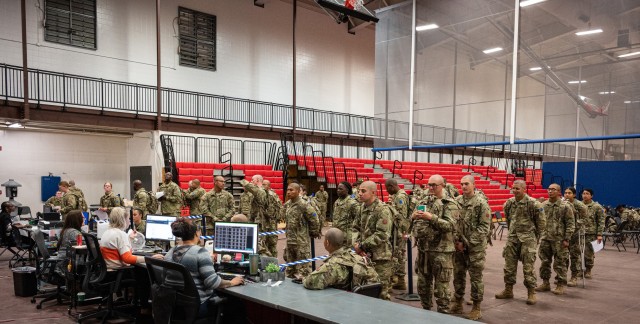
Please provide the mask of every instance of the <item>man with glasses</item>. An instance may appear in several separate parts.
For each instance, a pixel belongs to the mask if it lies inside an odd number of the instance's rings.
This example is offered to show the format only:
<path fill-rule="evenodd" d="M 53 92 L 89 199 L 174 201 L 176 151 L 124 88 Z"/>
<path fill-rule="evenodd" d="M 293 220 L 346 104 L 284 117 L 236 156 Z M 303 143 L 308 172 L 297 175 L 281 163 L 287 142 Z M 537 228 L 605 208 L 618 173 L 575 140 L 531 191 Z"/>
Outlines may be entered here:
<path fill-rule="evenodd" d="M 567 286 L 572 287 L 576 286 L 578 277 L 582 275 L 582 268 L 581 251 L 583 244 L 581 244 L 581 239 L 584 240 L 584 225 L 587 215 L 587 208 L 583 203 L 576 199 L 576 190 L 574 187 L 570 187 L 564 190 L 564 197 L 567 202 L 573 209 L 575 224 L 575 230 L 571 238 L 569 245 L 570 260 L 571 278 L 567 284 Z"/>
<path fill-rule="evenodd" d="M 428 184 L 430 195 L 418 202 L 416 207 L 412 214 L 413 226 L 412 234 L 417 240 L 418 254 L 415 264 L 416 272 L 418 276 L 417 287 L 423 309 L 431 310 L 432 304 L 432 299 L 435 294 L 438 313 L 450 313 L 449 307 L 450 299 L 449 284 L 453 275 L 453 252 L 455 251 L 453 237 L 455 223 L 453 214 L 458 212 L 457 204 L 446 195 L 444 188 L 444 178 L 439 175 L 434 175 L 429 178 Z"/>
<path fill-rule="evenodd" d="M 235 208 L 233 196 L 228 191 L 224 190 L 225 180 L 223 176 L 216 176 L 214 179 L 214 188 L 204 195 L 204 201 L 203 212 L 206 216 L 206 225 L 207 233 L 214 233 L 209 231 L 209 230 L 213 231 L 214 227 L 214 222 L 222 221 L 229 222 L 234 213 Z"/>
<path fill-rule="evenodd" d="M 585 188 L 582 193 L 583 202 L 587 208 L 587 217 L 584 224 L 585 226 L 585 268 L 584 277 L 588 279 L 592 279 L 591 270 L 594 265 L 594 251 L 591 242 L 596 240 L 599 245 L 602 241 L 602 235 L 605 225 L 605 217 L 604 208 L 598 203 L 593 200 L 594 191 L 589 188 Z"/>
<path fill-rule="evenodd" d="M 540 276 L 543 280 L 543 284 L 534 289 L 539 292 L 550 291 L 551 264 L 553 258 L 553 267 L 556 274 L 557 286 L 552 292 L 557 295 L 564 295 L 564 289 L 567 284 L 566 272 L 569 259 L 569 245 L 572 235 L 575 230 L 575 221 L 572 207 L 561 199 L 561 187 L 556 183 L 549 185 L 548 192 L 549 199 L 543 205 L 546 218 L 546 231 L 543 232 L 542 239 L 539 249 L 539 256 L 541 261 L 540 272 Z"/>
<path fill-rule="evenodd" d="M 532 305 L 537 304 L 535 289 L 537 280 L 534 271 L 534 265 L 536 258 L 537 245 L 546 227 L 546 223 L 544 211 L 542 207 L 536 200 L 529 197 L 526 193 L 526 183 L 522 180 L 515 180 L 512 186 L 512 192 L 514 196 L 506 201 L 503 208 L 504 214 L 507 219 L 508 227 L 508 235 L 507 242 L 503 251 L 503 256 L 505 260 L 504 271 L 504 275 L 505 289 L 494 296 L 498 299 L 511 299 L 514 297 L 513 292 L 513 287 L 516 282 L 516 277 L 518 261 L 523 263 L 524 283 L 528 291 L 527 304 Z"/>
<path fill-rule="evenodd" d="M 391 278 L 394 267 L 392 260 L 392 250 L 391 239 L 393 223 L 393 213 L 390 206 L 386 205 L 377 198 L 376 191 L 376 184 L 371 181 L 365 181 L 359 187 L 360 194 L 359 196 L 362 203 L 359 217 L 354 221 L 352 229 L 352 241 L 356 253 L 364 257 L 367 256 L 374 262 L 374 268 L 382 284 L 381 299 L 390 300 Z"/>

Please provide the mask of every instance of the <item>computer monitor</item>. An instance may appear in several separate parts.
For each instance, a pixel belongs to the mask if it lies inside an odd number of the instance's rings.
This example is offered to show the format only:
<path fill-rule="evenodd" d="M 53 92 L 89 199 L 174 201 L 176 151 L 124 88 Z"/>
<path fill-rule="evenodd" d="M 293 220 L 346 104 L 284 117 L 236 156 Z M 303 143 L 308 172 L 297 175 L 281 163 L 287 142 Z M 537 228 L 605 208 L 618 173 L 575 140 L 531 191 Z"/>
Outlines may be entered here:
<path fill-rule="evenodd" d="M 258 229 L 258 224 L 252 223 L 242 223 L 220 222 L 215 222 L 215 239 L 214 250 L 219 253 L 257 253 Z"/>
<path fill-rule="evenodd" d="M 146 240 L 167 241 L 171 241 L 176 240 L 174 236 L 171 229 L 171 223 L 176 222 L 176 217 L 174 216 L 147 215 L 146 224 L 145 236 Z"/>

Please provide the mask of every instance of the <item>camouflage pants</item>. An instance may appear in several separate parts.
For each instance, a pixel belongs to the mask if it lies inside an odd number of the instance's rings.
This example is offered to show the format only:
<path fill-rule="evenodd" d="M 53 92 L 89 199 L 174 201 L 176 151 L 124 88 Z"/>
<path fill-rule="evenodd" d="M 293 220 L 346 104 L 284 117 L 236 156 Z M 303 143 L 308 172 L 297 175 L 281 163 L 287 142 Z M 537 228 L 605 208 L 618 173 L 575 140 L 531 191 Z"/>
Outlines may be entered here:
<path fill-rule="evenodd" d="M 309 246 L 287 245 L 284 252 L 284 260 L 287 262 L 291 262 L 311 258 L 311 252 Z M 306 263 L 297 265 L 290 266 L 285 269 L 286 277 L 293 278 L 297 275 L 304 277 L 308 276 L 311 272 L 311 263 Z"/>
<path fill-rule="evenodd" d="M 320 227 L 322 228 L 326 219 L 326 216 L 327 208 L 326 204 L 320 204 L 319 207 L 319 217 Z"/>
<path fill-rule="evenodd" d="M 503 251 L 503 256 L 505 260 L 504 271 L 504 282 L 508 285 L 515 285 L 516 281 L 516 275 L 519 261 L 523 262 L 524 285 L 528 288 L 535 288 L 537 285 L 537 279 L 534 270 L 534 265 L 536 258 L 536 241 L 532 239 L 524 242 L 508 240 Z"/>
<path fill-rule="evenodd" d="M 483 273 L 486 256 L 486 250 L 481 250 L 483 251 L 466 253 L 458 252 L 454 252 L 454 277 L 453 282 L 456 298 L 463 298 L 466 288 L 466 275 L 468 270 L 470 279 L 471 289 L 471 300 L 476 301 L 482 301 L 484 292 Z"/>
<path fill-rule="evenodd" d="M 570 269 L 572 274 L 578 274 L 582 272 L 581 250 L 582 246 L 580 244 L 579 239 L 579 235 L 575 234 L 571 237 L 569 249 L 570 257 Z"/>
<path fill-rule="evenodd" d="M 278 236 L 276 235 L 266 235 L 268 236 L 264 236 L 264 243 L 266 246 L 266 250 L 269 252 L 270 256 L 275 257 L 277 258 L 278 254 L 277 247 Z"/>
<path fill-rule="evenodd" d="M 206 225 L 207 235 L 213 235 L 214 231 L 214 227 L 215 221 L 214 217 L 210 216 L 205 216 Z"/>
<path fill-rule="evenodd" d="M 400 240 L 399 244 L 394 249 L 393 259 L 394 263 L 394 275 L 400 277 L 405 277 L 406 273 L 406 267 L 407 259 L 406 261 L 407 248 L 407 244 L 405 240 Z"/>
<path fill-rule="evenodd" d="M 567 263 L 569 259 L 569 249 L 562 246 L 562 241 L 556 241 L 542 240 L 539 249 L 539 257 L 541 261 L 540 272 L 540 277 L 545 280 L 549 280 L 551 277 L 551 273 L 552 259 L 553 261 L 553 268 L 556 274 L 558 285 L 567 285 L 567 278 L 566 274 L 567 270 Z"/>
<path fill-rule="evenodd" d="M 439 312 L 447 312 L 449 308 L 450 297 L 449 286 L 453 273 L 453 253 L 437 252 L 419 252 L 415 263 L 416 271 L 418 276 L 417 287 L 418 293 L 420 297 L 423 309 L 431 309 L 433 296 L 436 296 L 436 302 Z"/>
<path fill-rule="evenodd" d="M 593 268 L 594 264 L 595 255 L 594 252 L 591 242 L 597 239 L 597 236 L 592 234 L 588 234 L 586 235 L 585 236 L 585 246 L 584 250 L 585 258 L 585 270 L 589 270 Z"/>
<path fill-rule="evenodd" d="M 380 299 L 386 300 L 390 300 L 391 282 L 391 277 L 393 274 L 393 268 L 394 270 L 393 262 L 389 260 L 375 260 L 374 263 L 374 268 L 377 274 L 382 285 L 382 290 L 380 295 Z"/>

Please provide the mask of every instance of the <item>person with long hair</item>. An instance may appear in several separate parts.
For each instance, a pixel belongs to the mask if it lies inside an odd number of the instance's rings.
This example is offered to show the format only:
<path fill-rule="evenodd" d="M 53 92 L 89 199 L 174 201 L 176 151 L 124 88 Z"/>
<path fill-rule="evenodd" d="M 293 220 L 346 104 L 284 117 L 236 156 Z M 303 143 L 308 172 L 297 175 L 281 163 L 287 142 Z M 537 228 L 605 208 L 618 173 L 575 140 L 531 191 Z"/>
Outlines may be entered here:
<path fill-rule="evenodd" d="M 109 228 L 104 232 L 100 241 L 100 249 L 108 269 L 113 269 L 145 262 L 143 256 L 134 256 L 132 253 L 132 249 L 128 234 L 125 231 L 127 223 L 126 222 L 126 210 L 121 207 L 114 207 L 109 216 Z"/>
<path fill-rule="evenodd" d="M 69 247 L 75 244 L 78 234 L 81 234 L 81 227 L 84 222 L 84 218 L 82 214 L 81 210 L 73 210 L 68 213 L 59 236 L 58 251 L 58 255 L 61 259 L 66 257 L 66 253 Z"/>

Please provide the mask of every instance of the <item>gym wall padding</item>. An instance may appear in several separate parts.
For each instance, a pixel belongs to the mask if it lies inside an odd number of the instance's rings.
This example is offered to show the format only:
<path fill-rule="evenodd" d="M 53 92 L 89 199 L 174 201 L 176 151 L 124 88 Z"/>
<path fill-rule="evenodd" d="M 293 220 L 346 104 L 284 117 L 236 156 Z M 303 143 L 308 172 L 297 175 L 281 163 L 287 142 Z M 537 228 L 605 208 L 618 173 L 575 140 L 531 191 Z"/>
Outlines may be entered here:
<path fill-rule="evenodd" d="M 578 170 L 577 189 L 584 188 L 592 188 L 594 191 L 594 200 L 603 205 L 609 205 L 614 207 L 620 204 L 635 206 L 640 206 L 640 191 L 636 185 L 640 179 L 640 161 L 635 160 L 633 161 L 613 161 L 591 162 L 578 162 Z M 543 162 L 542 166 L 543 174 L 543 180 L 542 184 L 546 189 L 551 183 L 553 176 L 557 183 L 558 176 L 562 177 L 565 183 L 572 183 L 574 176 L 574 162 Z"/>

